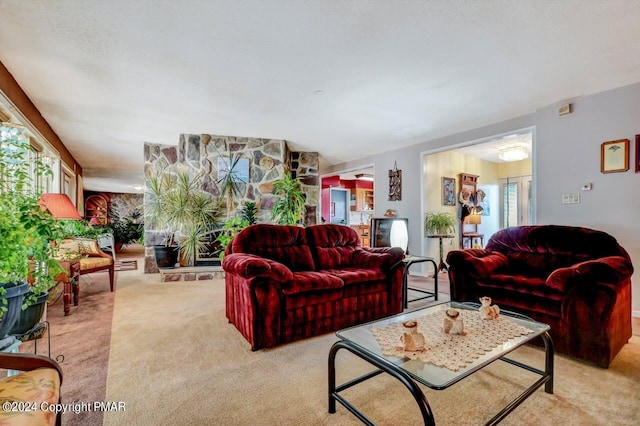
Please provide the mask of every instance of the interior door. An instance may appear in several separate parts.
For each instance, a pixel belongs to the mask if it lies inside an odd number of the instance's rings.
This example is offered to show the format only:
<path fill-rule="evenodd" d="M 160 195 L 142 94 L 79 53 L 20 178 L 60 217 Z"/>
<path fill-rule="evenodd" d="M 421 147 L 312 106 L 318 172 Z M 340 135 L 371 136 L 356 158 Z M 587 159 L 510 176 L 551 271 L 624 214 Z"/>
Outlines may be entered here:
<path fill-rule="evenodd" d="M 348 225 L 349 197 L 349 191 L 345 189 L 332 188 L 330 194 L 330 223 L 341 224 Z"/>
<path fill-rule="evenodd" d="M 529 225 L 533 224 L 532 181 L 532 175 L 509 177 L 500 179 L 500 203 L 501 207 L 500 224 L 501 228 L 516 226 Z"/>

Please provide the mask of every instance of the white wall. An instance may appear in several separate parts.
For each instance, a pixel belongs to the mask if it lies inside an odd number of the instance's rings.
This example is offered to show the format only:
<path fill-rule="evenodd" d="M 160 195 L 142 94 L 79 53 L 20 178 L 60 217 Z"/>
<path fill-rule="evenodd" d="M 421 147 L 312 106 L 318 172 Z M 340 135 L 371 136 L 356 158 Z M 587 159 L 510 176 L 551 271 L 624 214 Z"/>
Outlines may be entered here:
<path fill-rule="evenodd" d="M 535 125 L 536 135 L 533 156 L 537 223 L 584 226 L 605 231 L 613 235 L 629 253 L 636 268 L 640 268 L 640 174 L 634 174 L 635 134 L 640 132 L 640 83 L 580 98 L 573 102 L 573 111 L 571 115 L 559 117 L 557 111 L 559 104 L 542 107 L 534 113 L 491 125 L 424 142 L 413 146 L 329 167 L 321 173 L 335 172 L 374 163 L 375 167 L 375 216 L 380 217 L 388 207 L 395 209 L 400 217 L 409 217 L 409 250 L 413 253 L 421 253 L 424 236 L 423 225 L 423 172 L 422 153 L 435 152 L 491 136 Z M 602 142 L 628 138 L 631 142 L 629 171 L 622 173 L 601 174 L 600 169 L 600 146 Z M 388 201 L 388 171 L 393 168 L 395 160 L 403 173 L 402 201 Z M 633 305 L 634 315 L 640 316 L 640 281 L 635 274 L 633 288 Z M 580 193 L 582 203 L 573 205 L 561 205 L 562 194 Z M 593 191 L 581 191 L 582 184 L 593 183 Z M 439 191 L 439 183 L 434 190 Z"/>
<path fill-rule="evenodd" d="M 555 224 L 583 226 L 605 231 L 613 235 L 629 253 L 636 269 L 640 268 L 640 173 L 635 174 L 635 134 L 640 134 L 640 83 L 577 99 L 573 104 L 573 111 L 571 115 L 559 117 L 557 113 L 558 105 L 552 105 L 538 110 L 536 114 L 537 136 L 536 156 L 533 163 L 536 173 L 537 221 L 541 224 Z M 630 169 L 625 172 L 604 174 L 600 172 L 600 149 L 603 142 L 619 139 L 630 139 Z M 640 316 L 640 280 L 637 273 L 633 276 L 633 313 Z M 581 204 L 561 204 L 563 194 L 580 194 Z M 582 186 L 587 183 L 593 183 L 592 191 L 581 191 Z"/>

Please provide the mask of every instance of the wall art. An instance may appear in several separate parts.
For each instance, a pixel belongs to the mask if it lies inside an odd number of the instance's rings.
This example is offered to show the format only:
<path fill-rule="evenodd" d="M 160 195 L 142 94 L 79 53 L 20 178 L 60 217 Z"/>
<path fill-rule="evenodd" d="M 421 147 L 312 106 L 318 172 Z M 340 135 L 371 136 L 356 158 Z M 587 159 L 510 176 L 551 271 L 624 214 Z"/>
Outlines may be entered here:
<path fill-rule="evenodd" d="M 389 171 L 389 201 L 400 201 L 401 199 L 402 175 L 402 171 L 397 169 L 397 162 L 394 162 L 394 169 Z"/>
<path fill-rule="evenodd" d="M 635 171 L 636 173 L 640 173 L 640 134 L 639 134 L 635 136 Z"/>
<path fill-rule="evenodd" d="M 623 172 L 629 170 L 629 145 L 630 141 L 626 138 L 621 140 L 609 141 L 601 144 L 601 172 L 604 173 Z"/>
<path fill-rule="evenodd" d="M 456 182 L 455 178 L 442 177 L 442 204 L 446 206 L 456 206 L 455 184 Z"/>

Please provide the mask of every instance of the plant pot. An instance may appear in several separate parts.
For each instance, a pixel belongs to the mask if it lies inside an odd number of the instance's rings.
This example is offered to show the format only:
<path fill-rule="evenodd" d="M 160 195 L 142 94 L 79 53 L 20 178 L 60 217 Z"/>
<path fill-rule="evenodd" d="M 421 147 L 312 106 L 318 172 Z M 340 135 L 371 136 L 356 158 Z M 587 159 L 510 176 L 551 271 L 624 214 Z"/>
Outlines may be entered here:
<path fill-rule="evenodd" d="M 27 282 L 20 282 L 16 283 L 5 283 L 0 285 L 5 288 L 6 293 L 2 298 L 6 299 L 7 303 L 6 306 L 7 310 L 2 316 L 0 323 L 0 350 L 7 348 L 9 346 L 15 342 L 15 337 L 9 335 L 9 333 L 20 316 L 24 296 L 29 290 L 29 286 Z"/>
<path fill-rule="evenodd" d="M 177 246 L 173 246 L 156 245 L 154 248 L 155 258 L 158 269 L 169 269 L 174 268 L 178 260 L 178 250 Z"/>
<path fill-rule="evenodd" d="M 34 327 L 40 320 L 44 312 L 49 293 L 43 290 L 38 296 L 35 303 L 29 306 L 24 310 L 22 310 L 17 320 L 8 334 L 20 336 L 26 333 Z"/>

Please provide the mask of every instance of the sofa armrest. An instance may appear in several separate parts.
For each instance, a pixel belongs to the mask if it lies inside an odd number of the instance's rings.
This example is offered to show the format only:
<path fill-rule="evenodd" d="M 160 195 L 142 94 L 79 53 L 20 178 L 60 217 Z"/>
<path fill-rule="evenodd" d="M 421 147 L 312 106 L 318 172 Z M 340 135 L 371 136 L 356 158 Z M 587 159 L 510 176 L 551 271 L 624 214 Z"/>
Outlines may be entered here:
<path fill-rule="evenodd" d="M 236 274 L 246 279 L 258 276 L 268 278 L 280 282 L 285 282 L 293 279 L 293 274 L 291 270 L 283 264 L 273 260 L 254 255 L 243 253 L 232 253 L 225 256 L 222 265 L 223 269 L 229 273 Z"/>
<path fill-rule="evenodd" d="M 367 268 L 374 267 L 379 267 L 384 269 L 388 269 L 395 265 L 404 258 L 404 253 L 402 249 L 398 247 L 378 247 L 374 248 L 366 247 L 359 247 L 353 252 L 352 261 L 353 265 L 357 267 Z"/>
<path fill-rule="evenodd" d="M 468 249 L 464 250 L 455 250 L 448 253 L 447 262 L 454 267 L 458 268 L 475 277 L 484 277 L 509 269 L 509 257 L 500 252 L 483 249 Z"/>
<path fill-rule="evenodd" d="M 547 279 L 547 286 L 563 292 L 569 291 L 573 286 L 580 285 L 584 285 L 591 286 L 599 284 L 607 285 L 615 287 L 619 283 L 632 275 L 633 271 L 633 267 L 624 257 L 618 256 L 611 256 L 598 259 L 581 262 L 570 267 L 560 268 L 552 272 Z"/>

